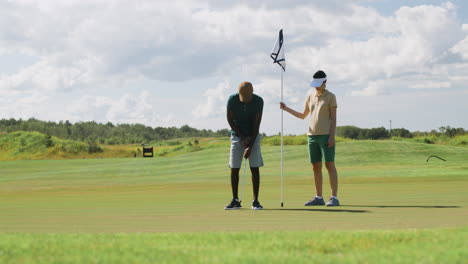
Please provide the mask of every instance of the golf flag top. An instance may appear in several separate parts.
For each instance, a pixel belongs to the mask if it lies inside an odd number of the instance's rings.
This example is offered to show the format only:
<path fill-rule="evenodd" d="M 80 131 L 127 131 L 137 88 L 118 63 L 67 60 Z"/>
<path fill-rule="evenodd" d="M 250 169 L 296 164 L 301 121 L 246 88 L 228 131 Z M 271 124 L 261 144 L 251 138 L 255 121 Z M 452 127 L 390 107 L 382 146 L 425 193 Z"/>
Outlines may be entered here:
<path fill-rule="evenodd" d="M 284 52 L 283 41 L 283 32 L 282 28 L 279 32 L 279 36 L 277 41 L 276 41 L 270 56 L 273 60 L 273 63 L 278 63 L 282 68 L 284 72 L 285 70 L 286 64 Z"/>

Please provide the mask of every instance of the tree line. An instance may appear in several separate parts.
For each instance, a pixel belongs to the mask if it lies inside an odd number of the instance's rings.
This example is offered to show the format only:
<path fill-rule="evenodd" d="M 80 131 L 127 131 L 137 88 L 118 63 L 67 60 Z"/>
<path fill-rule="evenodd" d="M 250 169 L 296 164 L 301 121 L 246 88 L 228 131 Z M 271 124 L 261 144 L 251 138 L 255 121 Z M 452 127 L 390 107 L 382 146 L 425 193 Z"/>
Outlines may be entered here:
<path fill-rule="evenodd" d="M 0 132 L 29 131 L 36 131 L 45 134 L 51 143 L 51 136 L 60 138 L 86 142 L 91 146 L 95 146 L 96 143 L 113 145 L 120 144 L 138 144 L 177 138 L 198 137 L 215 137 L 220 136 L 225 137 L 230 135 L 229 129 L 223 129 L 215 131 L 203 129 L 201 130 L 185 125 L 179 128 L 175 127 L 156 127 L 154 128 L 140 124 L 114 124 L 110 122 L 104 123 L 98 123 L 93 121 L 72 123 L 67 120 L 58 122 L 48 121 L 43 121 L 32 118 L 26 120 L 10 118 L 10 119 L 0 119 Z M 468 133 L 464 128 L 453 128 L 449 126 L 443 126 L 429 132 L 411 132 L 404 128 L 397 128 L 389 130 L 383 127 L 373 128 L 361 128 L 353 126 L 339 126 L 336 130 L 337 136 L 353 139 L 383 139 L 393 137 L 411 138 L 415 136 L 427 136 L 432 135 L 453 137 L 457 135 L 463 135 Z"/>
<path fill-rule="evenodd" d="M 140 124 L 114 124 L 110 122 L 104 124 L 92 121 L 72 123 L 67 120 L 58 122 L 48 121 L 43 121 L 32 118 L 26 120 L 10 118 L 10 119 L 0 119 L 0 132 L 31 131 L 36 131 L 47 135 L 65 139 L 87 142 L 97 142 L 101 144 L 110 144 L 108 145 L 123 144 L 148 143 L 154 141 L 158 141 L 177 138 L 194 137 L 205 137 L 228 136 L 230 135 L 228 128 L 215 131 L 203 129 L 201 130 L 185 125 L 179 128 L 175 127 L 156 127 L 154 128 Z"/>
<path fill-rule="evenodd" d="M 353 126 L 341 126 L 336 128 L 336 135 L 345 138 L 366 140 L 367 139 L 383 139 L 393 137 L 411 138 L 415 136 L 427 136 L 431 135 L 440 136 L 445 135 L 443 136 L 453 137 L 459 135 L 464 135 L 468 133 L 468 131 L 463 128 L 453 128 L 449 126 L 442 126 L 437 130 L 432 130 L 429 132 L 422 132 L 418 131 L 412 132 L 404 128 L 397 128 L 389 130 L 383 127 L 373 128 L 361 128 Z"/>

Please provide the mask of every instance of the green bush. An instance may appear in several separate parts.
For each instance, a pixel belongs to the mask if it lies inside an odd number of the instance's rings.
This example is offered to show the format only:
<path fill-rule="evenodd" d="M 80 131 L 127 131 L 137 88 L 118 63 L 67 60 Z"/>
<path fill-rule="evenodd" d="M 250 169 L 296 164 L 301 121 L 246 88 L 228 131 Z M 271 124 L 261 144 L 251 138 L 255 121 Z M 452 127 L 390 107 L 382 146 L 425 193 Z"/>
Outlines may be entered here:
<path fill-rule="evenodd" d="M 44 140 L 44 146 L 45 144 L 46 148 L 50 148 L 54 146 L 54 143 L 52 137 L 51 138 L 50 134 L 46 134 Z"/>
<path fill-rule="evenodd" d="M 283 139 L 283 145 L 306 145 L 308 141 L 307 136 L 305 135 L 302 135 L 298 136 L 284 136 Z M 279 136 L 273 136 L 269 137 L 266 137 L 262 138 L 262 144 L 267 145 L 273 146 L 277 146 L 281 145 L 281 137 Z"/>
<path fill-rule="evenodd" d="M 353 126 L 340 126 L 336 128 L 336 135 L 340 137 L 348 138 L 353 139 L 357 139 L 359 135 L 361 128 L 360 128 Z"/>
<path fill-rule="evenodd" d="M 431 144 L 435 143 L 434 142 L 427 138 L 424 138 L 424 143 Z"/>
<path fill-rule="evenodd" d="M 392 129 L 390 134 L 393 136 L 398 137 L 407 138 L 411 138 L 413 137 L 412 133 L 408 130 L 403 128 L 394 128 L 396 129 Z"/>
<path fill-rule="evenodd" d="M 102 148 L 100 148 L 96 141 L 96 139 L 92 138 L 88 138 L 87 143 L 87 152 L 91 154 L 94 153 L 99 153 L 103 152 Z"/>

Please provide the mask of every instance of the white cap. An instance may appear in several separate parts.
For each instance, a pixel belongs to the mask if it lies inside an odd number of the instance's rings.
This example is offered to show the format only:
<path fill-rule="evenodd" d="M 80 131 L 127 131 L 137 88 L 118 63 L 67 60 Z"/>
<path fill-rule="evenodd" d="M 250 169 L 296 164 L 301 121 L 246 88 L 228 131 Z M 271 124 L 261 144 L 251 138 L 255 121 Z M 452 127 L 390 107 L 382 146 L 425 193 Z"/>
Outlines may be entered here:
<path fill-rule="evenodd" d="M 311 87 L 320 87 L 323 83 L 323 82 L 327 80 L 326 76 L 325 78 L 314 78 L 312 82 L 310 84 Z"/>

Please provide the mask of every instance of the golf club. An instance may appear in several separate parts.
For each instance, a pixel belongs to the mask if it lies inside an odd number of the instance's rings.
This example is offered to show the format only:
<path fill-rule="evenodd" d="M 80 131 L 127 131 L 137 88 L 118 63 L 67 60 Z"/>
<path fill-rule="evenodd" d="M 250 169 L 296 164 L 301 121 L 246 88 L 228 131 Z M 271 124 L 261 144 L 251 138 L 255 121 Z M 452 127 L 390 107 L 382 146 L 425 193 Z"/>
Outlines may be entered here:
<path fill-rule="evenodd" d="M 246 171 L 247 159 L 244 159 L 244 167 L 242 179 L 242 185 L 240 195 L 240 202 L 242 202 L 243 194 L 245 190 L 245 183 Z"/>

